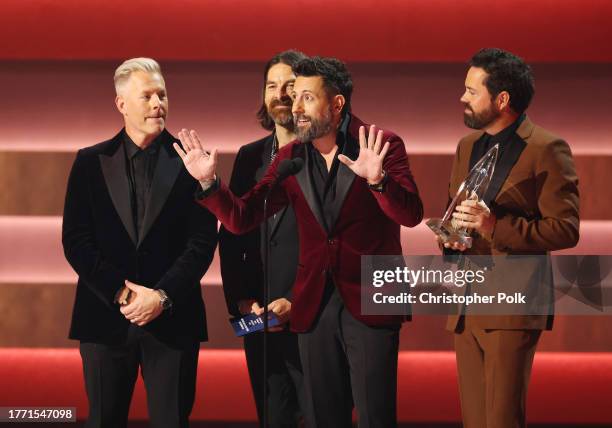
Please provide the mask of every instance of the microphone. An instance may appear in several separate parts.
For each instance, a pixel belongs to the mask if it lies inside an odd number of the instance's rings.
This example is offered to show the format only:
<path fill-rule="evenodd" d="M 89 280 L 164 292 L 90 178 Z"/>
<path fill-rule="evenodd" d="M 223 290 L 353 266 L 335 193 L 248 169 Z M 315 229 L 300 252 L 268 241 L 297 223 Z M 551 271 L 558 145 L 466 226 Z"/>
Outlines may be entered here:
<path fill-rule="evenodd" d="M 304 162 L 302 158 L 297 158 L 293 159 L 286 159 L 281 161 L 277 169 L 276 184 L 281 182 L 290 176 L 296 174 L 303 168 Z"/>

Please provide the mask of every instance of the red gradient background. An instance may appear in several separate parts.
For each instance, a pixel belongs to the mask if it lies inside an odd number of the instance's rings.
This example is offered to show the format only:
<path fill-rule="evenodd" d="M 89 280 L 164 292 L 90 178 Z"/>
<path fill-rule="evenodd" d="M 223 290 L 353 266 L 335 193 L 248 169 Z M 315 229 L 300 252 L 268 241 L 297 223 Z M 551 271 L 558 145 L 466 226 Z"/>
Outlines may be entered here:
<path fill-rule="evenodd" d="M 612 234 L 612 204 L 608 182 L 612 164 L 612 48 L 612 2 L 604 0 L 528 1 L 445 0 L 337 1 L 212 0 L 148 1 L 4 0 L 0 5 L 0 80 L 2 87 L 0 129 L 0 405 L 75 405 L 81 420 L 87 413 L 76 343 L 66 339 L 76 277 L 63 258 L 60 239 L 62 207 L 67 174 L 76 150 L 111 137 L 123 124 L 114 106 L 113 71 L 124 58 L 149 55 L 161 63 L 170 95 L 169 128 L 172 133 L 183 127 L 196 128 L 208 143 L 221 148 L 221 176 L 227 178 L 237 148 L 266 134 L 254 119 L 260 103 L 263 63 L 278 51 L 294 47 L 311 55 L 335 56 L 347 62 L 355 83 L 353 110 L 362 119 L 393 130 L 403 137 L 429 216 L 441 214 L 451 161 L 458 139 L 466 133 L 459 102 L 468 58 L 481 47 L 497 46 L 517 53 L 533 66 L 537 93 L 528 114 L 535 122 L 568 140 L 576 160 L 581 192 L 581 237 L 578 247 L 563 253 L 584 254 L 610 254 Z M 605 407 L 612 388 L 612 322 L 606 317 L 557 317 L 554 331 L 544 334 L 536 357 L 528 416 L 533 423 L 612 424 L 612 412 Z M 422 317 L 402 329 L 399 381 L 399 415 L 402 422 L 456 423 L 460 419 L 451 339 L 441 317 Z M 203 346 L 194 421 L 254 421 L 255 416 L 240 341 L 231 335 L 223 300 L 217 259 L 202 281 L 212 340 Z M 401 231 L 405 254 L 436 253 L 429 231 L 422 225 Z M 131 414 L 135 420 L 146 419 L 142 386 L 138 387 Z"/>

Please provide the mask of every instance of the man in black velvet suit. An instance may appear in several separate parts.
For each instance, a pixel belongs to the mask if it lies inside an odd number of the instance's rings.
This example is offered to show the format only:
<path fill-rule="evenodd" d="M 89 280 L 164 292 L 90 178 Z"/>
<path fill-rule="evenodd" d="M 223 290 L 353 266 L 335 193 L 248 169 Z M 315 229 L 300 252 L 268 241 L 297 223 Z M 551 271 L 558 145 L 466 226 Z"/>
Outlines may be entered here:
<path fill-rule="evenodd" d="M 194 402 L 199 344 L 207 338 L 204 306 L 199 281 L 210 265 L 217 241 L 216 218 L 192 201 L 198 183 L 187 173 L 172 146 L 177 140 L 164 129 L 168 105 L 164 80 L 157 62 L 147 58 L 135 58 L 124 62 L 115 72 L 116 104 L 125 121 L 125 128 L 110 140 L 78 151 L 69 179 L 63 218 L 63 244 L 66 258 L 79 276 L 69 338 L 79 340 L 89 405 L 88 427 L 125 427 L 134 384 L 141 368 L 146 389 L 151 426 L 160 428 L 185 427 Z"/>
<path fill-rule="evenodd" d="M 274 327 L 268 337 L 268 421 L 270 427 L 297 427 L 301 416 L 300 403 L 303 403 L 303 381 L 296 334 L 289 331 L 286 324 L 291 308 L 291 291 L 297 270 L 299 246 L 295 215 L 291 207 L 287 206 L 268 220 L 271 268 L 270 273 L 270 309 L 285 323 L 282 327 Z M 264 72 L 263 102 L 258 117 L 262 127 L 272 133 L 264 138 L 241 147 L 236 158 L 229 187 L 238 196 L 248 192 L 261 178 L 279 149 L 294 140 L 291 91 L 296 77 L 291 67 L 305 56 L 297 51 L 285 51 L 272 58 L 266 65 Z M 252 313 L 263 314 L 263 278 L 261 254 L 262 231 L 258 228 L 244 235 L 234 235 L 222 227 L 219 240 L 222 278 L 229 312 L 236 317 Z M 250 377 L 260 421 L 262 419 L 263 403 L 263 335 L 258 332 L 244 336 L 244 345 Z"/>

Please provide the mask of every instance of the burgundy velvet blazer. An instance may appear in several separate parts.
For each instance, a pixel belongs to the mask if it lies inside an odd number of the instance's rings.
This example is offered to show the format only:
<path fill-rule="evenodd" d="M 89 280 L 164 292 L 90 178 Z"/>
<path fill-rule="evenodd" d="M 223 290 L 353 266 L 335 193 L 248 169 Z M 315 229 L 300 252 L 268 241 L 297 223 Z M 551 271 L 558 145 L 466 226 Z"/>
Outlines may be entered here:
<path fill-rule="evenodd" d="M 304 168 L 297 174 L 288 178 L 272 190 L 268 204 L 268 215 L 280 210 L 289 203 L 293 206 L 297 221 L 300 241 L 299 262 L 294 286 L 290 324 L 293 331 L 304 332 L 310 329 L 319 311 L 323 296 L 327 273 L 331 274 L 346 307 L 355 318 L 371 326 L 395 326 L 407 320 L 408 316 L 363 315 L 361 309 L 361 255 L 402 255 L 400 240 L 400 225 L 412 227 L 422 221 L 423 209 L 416 185 L 411 174 L 404 144 L 398 136 L 385 130 L 383 141 L 390 141 L 390 147 L 383 163 L 387 178 L 383 193 L 370 189 L 365 179 L 356 176 L 348 167 L 340 163 L 337 175 L 334 221 L 330 226 L 326 225 L 308 173 L 308 151 L 303 143 L 295 141 L 282 148 L 260 182 L 248 193 L 238 199 L 224 184 L 197 202 L 215 214 L 228 230 L 234 233 L 243 233 L 255 227 L 263 221 L 263 204 L 266 194 L 275 180 L 279 163 L 283 160 L 301 157 L 305 160 Z M 344 119 L 345 142 L 342 153 L 355 160 L 359 152 L 358 135 L 359 127 L 365 124 L 352 115 Z M 271 264 L 282 263 L 282 260 L 273 260 Z"/>

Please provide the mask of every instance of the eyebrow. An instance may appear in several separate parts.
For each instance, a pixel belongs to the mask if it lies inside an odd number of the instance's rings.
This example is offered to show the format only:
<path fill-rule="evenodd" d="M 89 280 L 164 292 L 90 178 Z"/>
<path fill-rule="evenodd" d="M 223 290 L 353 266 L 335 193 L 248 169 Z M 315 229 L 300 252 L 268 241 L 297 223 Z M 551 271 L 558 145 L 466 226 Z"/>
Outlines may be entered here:
<path fill-rule="evenodd" d="M 143 89 L 141 92 L 141 94 L 162 93 L 165 94 L 167 93 L 166 89 L 158 88 L 150 88 L 148 89 Z"/>
<path fill-rule="evenodd" d="M 272 80 L 266 80 L 266 81 L 265 85 L 274 84 L 278 83 L 277 82 Z M 297 79 L 293 78 L 290 78 L 292 79 L 287 79 L 284 83 L 296 82 L 294 81 Z"/>

